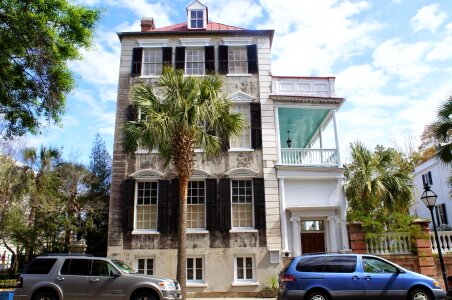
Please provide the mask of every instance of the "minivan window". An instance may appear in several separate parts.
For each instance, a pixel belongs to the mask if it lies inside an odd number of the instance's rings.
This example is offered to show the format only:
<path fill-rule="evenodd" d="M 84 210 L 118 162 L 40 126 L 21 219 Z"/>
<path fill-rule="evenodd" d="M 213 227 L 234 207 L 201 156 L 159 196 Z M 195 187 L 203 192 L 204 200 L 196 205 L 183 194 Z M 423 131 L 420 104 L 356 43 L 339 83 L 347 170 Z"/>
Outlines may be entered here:
<path fill-rule="evenodd" d="M 324 272 L 327 273 L 351 273 L 355 272 L 356 268 L 357 258 L 356 256 L 328 256 L 330 257 L 325 257 L 323 261 L 324 265 Z"/>
<path fill-rule="evenodd" d="M 369 273 L 397 273 L 397 268 L 394 266 L 388 263 L 378 259 L 371 257 L 363 257 L 362 261 L 363 263 L 363 268 L 364 272 Z"/>
<path fill-rule="evenodd" d="M 90 259 L 66 259 L 60 271 L 61 276 L 62 275 L 89 275 L 90 265 Z"/>
<path fill-rule="evenodd" d="M 296 266 L 296 270 L 300 272 L 323 272 L 323 262 L 325 258 L 326 257 L 306 257 L 301 259 L 300 260 Z"/>
<path fill-rule="evenodd" d="M 23 273 L 26 274 L 48 274 L 57 260 L 56 258 L 35 258 L 37 259 L 33 259 L 30 263 L 25 269 Z"/>

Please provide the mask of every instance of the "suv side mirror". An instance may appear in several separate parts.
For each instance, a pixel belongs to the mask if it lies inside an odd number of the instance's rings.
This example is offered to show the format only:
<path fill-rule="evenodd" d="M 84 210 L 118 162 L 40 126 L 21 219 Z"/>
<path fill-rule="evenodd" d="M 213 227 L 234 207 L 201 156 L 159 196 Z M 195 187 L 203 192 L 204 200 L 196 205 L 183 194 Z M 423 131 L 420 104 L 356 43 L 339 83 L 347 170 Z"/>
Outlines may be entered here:
<path fill-rule="evenodd" d="M 120 273 L 116 270 L 111 270 L 109 276 L 112 277 L 116 278 L 120 276 Z"/>

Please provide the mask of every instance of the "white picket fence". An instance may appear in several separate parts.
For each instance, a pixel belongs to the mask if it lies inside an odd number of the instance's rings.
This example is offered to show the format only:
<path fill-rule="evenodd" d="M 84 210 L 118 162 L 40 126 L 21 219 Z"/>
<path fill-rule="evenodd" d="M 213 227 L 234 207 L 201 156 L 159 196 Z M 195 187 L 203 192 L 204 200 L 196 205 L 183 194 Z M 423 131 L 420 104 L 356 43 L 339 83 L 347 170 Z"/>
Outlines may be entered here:
<path fill-rule="evenodd" d="M 378 234 L 366 235 L 366 243 L 367 253 L 372 254 L 378 255 L 391 254 L 408 254 L 412 253 L 411 247 L 410 234 L 408 233 L 387 233 L 385 234 Z"/>
<path fill-rule="evenodd" d="M 441 249 L 442 254 L 443 253 L 452 253 L 452 231 L 438 231 L 438 235 Z M 430 232 L 430 239 L 433 252 L 434 253 L 438 253 L 437 243 L 435 237 L 434 232 Z"/>

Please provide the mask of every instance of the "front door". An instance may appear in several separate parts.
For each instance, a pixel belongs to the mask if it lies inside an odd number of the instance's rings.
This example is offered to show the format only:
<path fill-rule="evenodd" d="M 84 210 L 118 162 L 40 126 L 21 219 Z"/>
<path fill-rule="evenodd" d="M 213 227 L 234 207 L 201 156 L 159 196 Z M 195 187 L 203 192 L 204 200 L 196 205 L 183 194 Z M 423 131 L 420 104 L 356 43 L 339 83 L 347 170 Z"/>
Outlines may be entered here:
<path fill-rule="evenodd" d="M 325 252 L 325 236 L 323 220 L 307 220 L 301 222 L 301 249 L 303 254 L 310 253 L 320 253 Z"/>

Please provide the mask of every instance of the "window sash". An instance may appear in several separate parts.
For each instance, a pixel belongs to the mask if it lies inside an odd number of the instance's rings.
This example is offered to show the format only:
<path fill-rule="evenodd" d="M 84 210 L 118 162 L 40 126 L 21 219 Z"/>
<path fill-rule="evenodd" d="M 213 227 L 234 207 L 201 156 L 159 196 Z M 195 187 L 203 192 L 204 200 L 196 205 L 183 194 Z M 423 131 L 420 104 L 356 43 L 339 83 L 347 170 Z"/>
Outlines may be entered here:
<path fill-rule="evenodd" d="M 186 75 L 204 75 L 205 73 L 205 50 L 203 49 L 186 49 L 185 71 Z"/>
<path fill-rule="evenodd" d="M 187 258 L 187 280 L 189 281 L 193 281 L 202 282 L 204 279 L 203 259 L 199 257 L 195 258 Z"/>
<path fill-rule="evenodd" d="M 236 260 L 236 280 L 252 280 L 254 279 L 253 270 L 253 261 L 252 257 L 237 257 Z"/>
<path fill-rule="evenodd" d="M 250 131 L 251 124 L 250 107 L 249 103 L 241 103 L 239 104 L 233 104 L 231 109 L 233 113 L 240 113 L 244 121 L 245 125 L 240 135 L 231 137 L 230 140 L 230 148 L 242 148 L 251 149 L 251 129 Z"/>
<path fill-rule="evenodd" d="M 228 47 L 228 73 L 233 74 L 247 74 L 248 72 L 248 66 L 247 51 L 246 47 Z"/>
<path fill-rule="evenodd" d="M 137 272 L 141 274 L 150 275 L 154 275 L 154 259 L 150 258 L 152 259 L 138 259 L 138 261 Z"/>
<path fill-rule="evenodd" d="M 162 72 L 162 50 L 160 49 L 145 49 L 143 52 L 142 73 L 143 76 L 147 76 L 160 75 Z"/>
<path fill-rule="evenodd" d="M 157 213 L 158 215 L 157 205 L 137 205 L 136 224 L 136 229 L 145 229 L 156 230 L 157 228 Z"/>
<path fill-rule="evenodd" d="M 190 14 L 190 22 L 191 28 L 203 28 L 204 26 L 204 21 L 203 23 L 204 18 L 203 10 L 192 10 Z"/>
<path fill-rule="evenodd" d="M 205 181 L 189 181 L 187 195 L 187 228 L 205 229 L 206 227 L 205 197 Z"/>
<path fill-rule="evenodd" d="M 254 228 L 254 215 L 253 186 L 251 180 L 231 180 L 231 195 L 232 217 L 232 227 L 237 228 Z"/>

